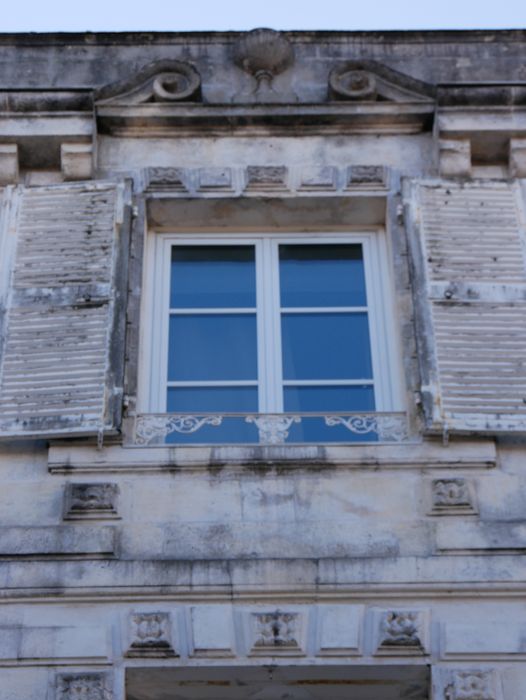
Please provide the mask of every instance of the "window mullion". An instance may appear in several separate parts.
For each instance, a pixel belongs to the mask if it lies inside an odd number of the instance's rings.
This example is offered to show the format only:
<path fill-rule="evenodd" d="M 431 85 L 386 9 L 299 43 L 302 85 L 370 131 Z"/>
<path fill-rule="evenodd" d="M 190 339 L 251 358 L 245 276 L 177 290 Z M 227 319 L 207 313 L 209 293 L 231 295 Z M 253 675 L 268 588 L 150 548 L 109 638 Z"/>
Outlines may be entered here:
<path fill-rule="evenodd" d="M 272 358 L 272 375 L 269 383 L 272 393 L 268 411 L 274 413 L 279 413 L 283 411 L 283 394 L 281 328 L 280 290 L 279 267 L 279 241 L 270 239 L 268 243 L 268 277 L 270 284 L 269 297 L 270 315 L 268 325 L 269 341 L 268 345 Z"/>

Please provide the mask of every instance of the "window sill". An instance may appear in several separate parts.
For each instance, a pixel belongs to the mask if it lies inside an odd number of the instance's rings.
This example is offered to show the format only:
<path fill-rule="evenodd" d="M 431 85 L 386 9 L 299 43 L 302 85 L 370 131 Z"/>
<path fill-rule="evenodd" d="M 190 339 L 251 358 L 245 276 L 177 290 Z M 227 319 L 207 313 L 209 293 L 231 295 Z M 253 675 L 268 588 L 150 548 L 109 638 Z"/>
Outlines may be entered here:
<path fill-rule="evenodd" d="M 452 441 L 445 447 L 440 439 L 428 439 L 396 444 L 378 444 L 328 445 L 312 444 L 193 446 L 169 446 L 139 447 L 132 445 L 107 444 L 98 450 L 94 444 L 63 441 L 50 444 L 48 456 L 48 469 L 53 473 L 70 474 L 112 474 L 137 475 L 147 472 L 169 473 L 190 472 L 214 472 L 230 469 L 235 472 L 250 473 L 254 470 L 269 470 L 356 469 L 373 471 L 395 469 L 490 469 L 496 467 L 496 450 L 494 441 L 464 438 Z"/>

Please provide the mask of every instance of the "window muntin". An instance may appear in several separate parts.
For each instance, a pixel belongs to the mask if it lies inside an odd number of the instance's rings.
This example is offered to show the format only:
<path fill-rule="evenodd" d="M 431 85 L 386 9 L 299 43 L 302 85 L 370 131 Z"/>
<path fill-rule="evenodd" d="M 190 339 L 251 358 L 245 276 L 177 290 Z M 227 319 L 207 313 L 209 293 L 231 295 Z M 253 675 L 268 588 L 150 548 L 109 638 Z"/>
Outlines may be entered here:
<path fill-rule="evenodd" d="M 279 412 L 291 410 L 313 410 L 318 401 L 320 411 L 393 410 L 394 403 L 385 316 L 386 310 L 382 280 L 385 270 L 380 247 L 380 233 L 358 234 L 233 234 L 226 238 L 213 234 L 158 234 L 155 238 L 155 277 L 159 282 L 154 303 L 152 335 L 152 376 L 149 410 L 157 412 L 191 410 L 233 410 L 237 400 L 213 389 L 231 389 L 238 397 L 240 411 Z M 191 399 L 193 389 L 199 389 L 195 400 Z"/>

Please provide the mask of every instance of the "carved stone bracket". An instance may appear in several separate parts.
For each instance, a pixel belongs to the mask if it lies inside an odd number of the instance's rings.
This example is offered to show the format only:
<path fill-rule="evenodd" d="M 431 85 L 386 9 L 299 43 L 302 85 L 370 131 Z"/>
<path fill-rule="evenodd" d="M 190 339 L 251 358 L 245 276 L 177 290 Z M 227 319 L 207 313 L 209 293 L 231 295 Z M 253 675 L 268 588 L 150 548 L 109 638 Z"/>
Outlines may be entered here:
<path fill-rule="evenodd" d="M 379 641 L 376 654 L 412 655 L 425 653 L 425 639 L 424 616 L 421 611 L 395 610 L 397 611 L 385 611 L 381 614 L 379 629 Z"/>
<path fill-rule="evenodd" d="M 90 672 L 91 673 L 59 674 L 56 679 L 56 700 L 112 700 L 113 694 L 109 686 L 107 674 L 102 673 Z"/>
<path fill-rule="evenodd" d="M 253 641 L 251 655 L 273 655 L 277 654 L 290 655 L 299 655 L 303 653 L 301 646 L 300 633 L 300 614 L 293 612 L 284 612 L 278 610 L 274 612 L 266 613 L 252 613 L 253 627 Z"/>
<path fill-rule="evenodd" d="M 129 657 L 171 657 L 176 656 L 171 640 L 171 621 L 169 613 L 159 612 L 152 613 L 135 613 L 130 616 L 130 628 L 131 644 L 126 654 Z"/>
<path fill-rule="evenodd" d="M 118 489 L 117 484 L 107 483 L 89 483 L 77 484 L 71 483 L 66 485 L 65 496 L 65 512 L 64 519 L 71 520 L 113 518 L 118 517 L 117 507 Z"/>

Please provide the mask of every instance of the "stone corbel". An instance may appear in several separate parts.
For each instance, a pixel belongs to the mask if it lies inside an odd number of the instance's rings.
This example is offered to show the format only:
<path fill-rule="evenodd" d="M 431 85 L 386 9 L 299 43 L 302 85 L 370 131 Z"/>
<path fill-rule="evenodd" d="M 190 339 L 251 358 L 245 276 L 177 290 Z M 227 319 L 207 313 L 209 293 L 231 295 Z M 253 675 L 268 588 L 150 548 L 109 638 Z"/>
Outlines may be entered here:
<path fill-rule="evenodd" d="M 61 169 L 65 181 L 84 180 L 92 179 L 93 174 L 93 149 L 91 143 L 62 143 L 60 151 Z"/>
<path fill-rule="evenodd" d="M 446 177 L 471 177 L 471 144 L 470 139 L 444 139 L 440 138 L 438 142 L 439 146 L 439 171 L 441 176 Z"/>
<path fill-rule="evenodd" d="M 18 144 L 0 144 L 0 186 L 18 182 L 19 171 Z"/>
<path fill-rule="evenodd" d="M 509 144 L 509 169 L 511 177 L 526 178 L 526 138 L 511 138 Z"/>

